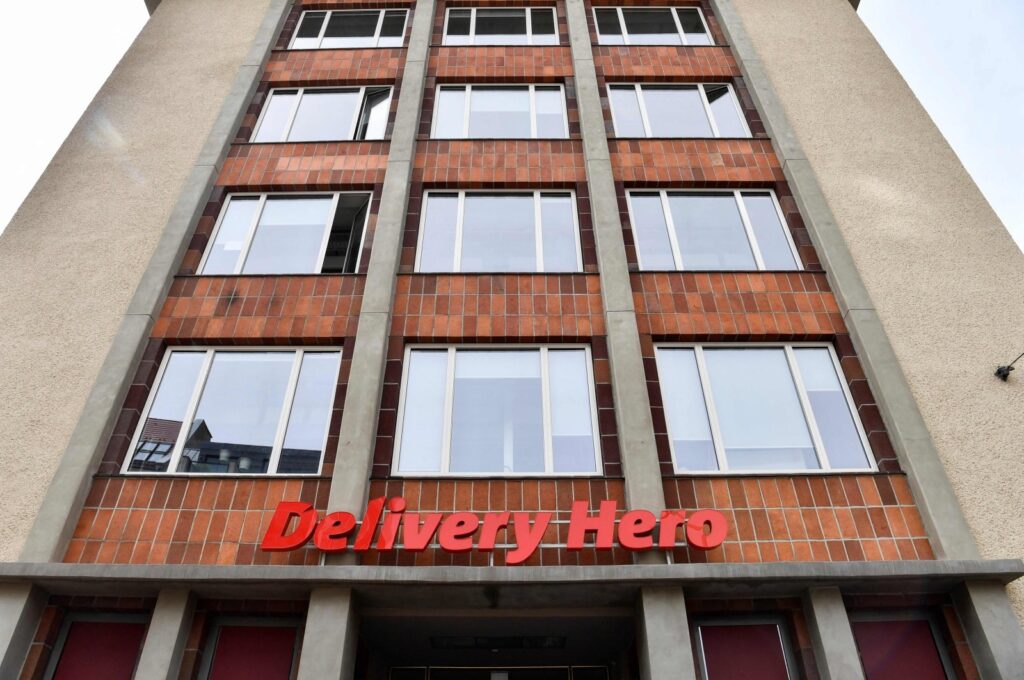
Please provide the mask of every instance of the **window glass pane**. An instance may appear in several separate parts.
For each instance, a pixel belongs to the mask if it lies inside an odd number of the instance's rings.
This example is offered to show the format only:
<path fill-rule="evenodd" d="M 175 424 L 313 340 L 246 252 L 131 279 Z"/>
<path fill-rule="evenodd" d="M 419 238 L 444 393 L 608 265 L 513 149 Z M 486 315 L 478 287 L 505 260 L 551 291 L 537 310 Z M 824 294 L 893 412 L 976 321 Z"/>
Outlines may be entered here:
<path fill-rule="evenodd" d="M 536 126 L 538 138 L 562 138 L 566 136 L 565 130 L 564 99 L 561 89 L 556 87 L 536 87 L 535 92 L 535 106 L 537 122 Z"/>
<path fill-rule="evenodd" d="M 218 229 L 215 241 L 210 247 L 202 271 L 204 275 L 230 274 L 234 272 L 255 216 L 260 201 L 257 197 L 245 198 L 236 198 L 232 197 L 229 201 Z"/>
<path fill-rule="evenodd" d="M 470 44 L 471 13 L 471 9 L 451 9 L 448 13 L 448 18 L 447 29 L 445 39 L 445 44 L 450 45 L 463 45 Z"/>
<path fill-rule="evenodd" d="M 819 467 L 801 406 L 783 348 L 766 349 L 706 349 L 704 353 L 713 398 L 729 468 L 736 470 L 757 470 L 762 469 L 785 470 L 815 469 Z"/>
<path fill-rule="evenodd" d="M 445 398 L 447 375 L 448 352 L 417 350 L 410 353 L 405 394 L 399 466 L 401 472 L 440 472 L 443 441 Z"/>
<path fill-rule="evenodd" d="M 294 626 L 233 625 L 220 627 L 216 642 L 211 651 L 213 655 L 208 680 L 255 680 L 259 678 L 274 679 L 292 678 L 292 669 L 298 632 Z"/>
<path fill-rule="evenodd" d="M 323 263 L 320 269 L 321 273 L 352 273 L 356 271 L 362 237 L 371 198 L 370 194 L 346 194 L 339 195 L 337 208 L 334 218 Z"/>
<path fill-rule="evenodd" d="M 337 11 L 332 13 L 327 26 L 322 44 L 322 48 L 374 47 L 376 28 L 380 15 L 380 11 Z"/>
<path fill-rule="evenodd" d="M 481 45 L 495 44 L 508 45 L 521 45 L 526 44 L 526 9 L 492 9 L 478 8 L 476 18 L 476 44 Z"/>
<path fill-rule="evenodd" d="M 774 624 L 751 624 L 747 625 L 700 625 L 699 632 L 707 680 L 734 680 L 740 678 L 756 678 L 760 680 L 790 680 L 778 626 Z"/>
<path fill-rule="evenodd" d="M 652 137 L 689 137 L 696 138 L 713 136 L 700 94 L 695 86 L 658 87 L 654 86 L 644 86 L 642 90 Z"/>
<path fill-rule="evenodd" d="M 948 680 L 930 624 L 925 620 L 903 620 L 899 621 L 852 621 L 851 625 L 862 663 L 866 680 Z"/>
<path fill-rule="evenodd" d="M 599 40 L 600 44 L 620 45 L 624 44 L 624 40 L 621 27 L 616 9 L 610 8 L 602 9 L 600 8 L 595 10 L 596 22 L 599 35 Z"/>
<path fill-rule="evenodd" d="M 684 269 L 699 270 L 750 270 L 757 268 L 734 194 L 729 193 L 679 193 L 669 195 L 668 199 Z"/>
<path fill-rule="evenodd" d="M 531 127 L 529 93 L 527 88 L 476 87 L 472 89 L 469 134 L 469 138 L 531 138 Z"/>
<path fill-rule="evenodd" d="M 587 358 L 585 350 L 559 350 L 548 352 L 549 388 L 551 408 L 551 428 L 554 472 L 596 472 L 596 465 L 590 392 L 590 380 L 586 363 Z"/>
<path fill-rule="evenodd" d="M 717 471 L 718 466 L 694 350 L 690 349 L 658 349 L 656 354 L 659 378 L 668 433 L 672 441 L 676 470 Z"/>
<path fill-rule="evenodd" d="M 533 195 L 517 194 L 471 195 L 465 197 L 462 245 L 461 272 L 531 272 L 536 271 L 536 234 Z"/>
<path fill-rule="evenodd" d="M 336 140 L 350 140 L 353 119 L 359 107 L 360 99 L 358 90 L 338 91 L 322 91 L 310 90 L 305 92 L 301 100 L 288 140 L 294 142 Z"/>
<path fill-rule="evenodd" d="M 292 47 L 294 49 L 312 49 L 318 47 L 320 31 L 326 14 L 325 12 L 307 12 L 304 16 L 297 31 Z"/>
<path fill-rule="evenodd" d="M 428 194 L 425 204 L 426 213 L 423 224 L 423 234 L 421 239 L 418 270 L 425 272 L 454 272 L 455 242 L 456 226 L 458 215 L 458 195 L 448 195 Z"/>
<path fill-rule="evenodd" d="M 538 45 L 550 45 L 557 44 L 558 41 L 555 29 L 555 21 L 554 10 L 549 8 L 534 8 L 530 10 L 531 20 L 531 27 L 533 38 L 533 44 Z"/>
<path fill-rule="evenodd" d="M 119 680 L 133 677 L 143 640 L 146 634 L 146 624 L 141 622 L 75 620 L 68 625 L 64 643 L 60 650 L 60 658 L 50 680 Z"/>
<path fill-rule="evenodd" d="M 637 253 L 640 266 L 643 270 L 675 270 L 676 268 L 661 199 L 658 194 L 643 194 L 631 193 L 629 197 Z"/>
<path fill-rule="evenodd" d="M 159 472 L 167 470 L 171 453 L 179 435 L 191 397 L 206 356 L 205 352 L 172 352 L 169 358 L 150 410 L 145 421 L 128 469 L 134 471 Z"/>
<path fill-rule="evenodd" d="M 572 272 L 579 271 L 576 248 L 576 230 L 573 217 L 572 197 L 568 195 L 541 195 L 541 213 L 543 256 L 544 272 Z"/>
<path fill-rule="evenodd" d="M 304 353 L 277 472 L 282 473 L 317 473 L 323 450 L 335 392 L 339 353 L 317 352 Z"/>
<path fill-rule="evenodd" d="M 403 10 L 388 10 L 385 14 L 382 24 L 378 47 L 401 47 L 404 40 L 406 17 L 407 13 Z"/>
<path fill-rule="evenodd" d="M 298 96 L 295 91 L 273 92 L 266 106 L 258 129 L 253 139 L 254 142 L 279 142 L 284 140 L 288 124 Z"/>
<path fill-rule="evenodd" d="M 652 44 L 667 45 L 665 44 L 677 45 L 682 44 L 671 10 L 667 8 L 649 9 L 623 8 L 622 12 L 630 42 L 634 45 Z"/>
<path fill-rule="evenodd" d="M 676 10 L 686 38 L 686 43 L 690 45 L 711 45 L 712 41 L 702 21 L 698 10 L 693 8 L 677 8 Z"/>
<path fill-rule="evenodd" d="M 452 472 L 505 473 L 544 472 L 544 456 L 540 358 L 538 351 L 458 351 L 456 358 L 450 465 Z"/>
<path fill-rule="evenodd" d="M 610 100 L 613 116 L 616 137 L 645 137 L 646 135 L 639 105 L 634 86 L 612 86 L 610 90 Z"/>
<path fill-rule="evenodd" d="M 266 473 L 294 359 L 294 352 L 219 352 L 215 355 L 177 472 Z"/>
<path fill-rule="evenodd" d="M 787 237 L 786 232 L 771 195 L 746 193 L 742 195 L 746 210 L 766 268 L 770 270 L 788 270 L 797 269 L 798 265 Z"/>
<path fill-rule="evenodd" d="M 243 274 L 302 273 L 318 273 L 320 252 L 330 213 L 332 199 L 328 197 L 318 198 L 278 198 L 270 197 L 267 201 L 242 270 Z"/>
<path fill-rule="evenodd" d="M 846 396 L 839 380 L 828 348 L 795 348 L 794 352 L 801 377 L 828 458 L 833 468 L 852 468 L 863 469 L 870 466 Z"/>
<path fill-rule="evenodd" d="M 464 123 L 466 96 L 466 88 L 460 87 L 456 88 L 442 87 L 439 92 L 433 138 L 462 138 L 466 136 L 464 132 Z"/>
<path fill-rule="evenodd" d="M 736 137 L 745 138 L 749 136 L 740 115 L 736 99 L 730 88 L 724 85 L 705 85 L 704 89 L 719 132 L 719 137 Z"/>
<path fill-rule="evenodd" d="M 356 139 L 376 140 L 384 138 L 390 109 L 390 88 L 368 90 L 365 96 L 365 101 L 356 133 Z"/>

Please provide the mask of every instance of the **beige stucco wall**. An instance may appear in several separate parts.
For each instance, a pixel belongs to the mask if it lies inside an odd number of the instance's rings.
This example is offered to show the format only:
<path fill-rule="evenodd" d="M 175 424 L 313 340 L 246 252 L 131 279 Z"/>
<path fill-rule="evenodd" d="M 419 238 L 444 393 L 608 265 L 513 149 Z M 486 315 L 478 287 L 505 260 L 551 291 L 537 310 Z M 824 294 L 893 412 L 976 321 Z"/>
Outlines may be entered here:
<path fill-rule="evenodd" d="M 732 0 L 825 194 L 908 379 L 970 525 L 985 557 L 1022 557 L 1024 545 L 1024 370 L 1016 372 L 1007 385 L 993 377 L 994 368 L 1024 351 L 1024 257 L 923 108 L 849 4 L 841 0 Z M 1019 616 L 1024 612 L 1024 587 L 1011 590 Z"/>
<path fill-rule="evenodd" d="M 0 527 L 0 560 L 15 560 L 129 301 L 232 82 L 268 7 L 268 0 L 164 0 L 81 119 L 0 238 L 0 497 L 5 518 Z"/>

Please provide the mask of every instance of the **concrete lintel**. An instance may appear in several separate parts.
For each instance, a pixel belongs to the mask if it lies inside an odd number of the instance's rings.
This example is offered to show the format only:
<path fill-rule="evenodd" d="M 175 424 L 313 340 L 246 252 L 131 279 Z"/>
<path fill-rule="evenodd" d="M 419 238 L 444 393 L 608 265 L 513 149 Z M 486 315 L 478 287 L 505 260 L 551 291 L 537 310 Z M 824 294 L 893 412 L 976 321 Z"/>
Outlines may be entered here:
<path fill-rule="evenodd" d="M 184 649 L 191 626 L 195 609 L 196 597 L 189 590 L 181 588 L 167 588 L 160 591 L 149 624 L 134 678 L 138 680 L 174 680 L 178 678 Z"/>
<path fill-rule="evenodd" d="M 299 661 L 298 680 L 349 680 L 353 676 L 358 630 L 358 623 L 351 588 L 316 588 L 311 593 Z"/>
<path fill-rule="evenodd" d="M 693 680 L 697 678 L 691 643 L 683 590 L 678 587 L 641 587 L 638 600 L 638 638 L 637 651 L 639 659 L 641 680 Z"/>
<path fill-rule="evenodd" d="M 803 598 L 805 614 L 812 638 L 813 648 L 818 670 L 823 680 L 863 680 L 864 676 L 852 630 L 840 589 L 833 586 L 808 589 Z"/>
<path fill-rule="evenodd" d="M 19 676 L 33 640 L 46 602 L 46 593 L 41 589 L 28 583 L 0 584 L 0 678 L 15 678 Z"/>
<path fill-rule="evenodd" d="M 1019 679 L 1024 673 L 1024 633 L 1006 594 L 1003 584 L 997 581 L 968 581 L 954 591 L 953 596 L 960 620 L 964 627 L 967 638 L 982 677 L 1002 680 Z"/>

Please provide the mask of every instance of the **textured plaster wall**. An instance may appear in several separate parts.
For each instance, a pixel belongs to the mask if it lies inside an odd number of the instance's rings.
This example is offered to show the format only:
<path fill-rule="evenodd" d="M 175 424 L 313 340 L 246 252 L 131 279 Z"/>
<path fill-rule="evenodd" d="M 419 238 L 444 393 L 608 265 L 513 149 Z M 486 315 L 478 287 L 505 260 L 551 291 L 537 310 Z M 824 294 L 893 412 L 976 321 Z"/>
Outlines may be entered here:
<path fill-rule="evenodd" d="M 770 80 L 823 189 L 909 381 L 984 557 L 1021 557 L 1024 550 L 1024 370 L 1017 372 L 1006 385 L 993 377 L 993 369 L 1024 351 L 1024 257 L 916 98 L 848 3 L 838 0 L 733 0 Z M 1024 587 L 1011 589 L 1019 616 L 1024 613 Z"/>
<path fill-rule="evenodd" d="M 0 504 L 6 516 L 0 526 L 0 560 L 15 560 L 136 286 L 266 10 L 268 0 L 164 0 L 85 113 L 0 238 Z"/>

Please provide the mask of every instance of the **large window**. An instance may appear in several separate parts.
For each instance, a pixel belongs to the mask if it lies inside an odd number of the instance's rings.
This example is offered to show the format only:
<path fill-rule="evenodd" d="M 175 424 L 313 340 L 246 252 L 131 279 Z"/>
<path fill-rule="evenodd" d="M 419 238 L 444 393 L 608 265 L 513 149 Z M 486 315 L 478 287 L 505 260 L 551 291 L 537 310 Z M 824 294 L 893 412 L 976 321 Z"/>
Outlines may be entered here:
<path fill-rule="evenodd" d="M 614 84 L 608 87 L 616 137 L 701 138 L 743 138 L 751 136 L 732 86 L 725 84 L 662 85 Z"/>
<path fill-rule="evenodd" d="M 605 45 L 712 45 L 713 41 L 700 9 L 695 7 L 679 8 L 599 7 L 594 10 L 599 43 Z"/>
<path fill-rule="evenodd" d="M 167 352 L 124 466 L 127 472 L 225 473 L 232 474 L 316 474 L 320 469 L 337 382 L 340 359 L 339 351 L 311 350 L 201 350 L 184 349 Z"/>
<path fill-rule="evenodd" d="M 292 677 L 298 660 L 298 649 L 301 638 L 299 622 L 286 619 L 235 617 L 227 617 L 216 621 L 207 637 L 198 675 L 201 680 L 236 680 L 275 679 L 286 680 Z"/>
<path fill-rule="evenodd" d="M 799 675 L 796 670 L 787 633 L 781 620 L 739 617 L 700 620 L 695 627 L 698 659 L 702 680 L 733 680 L 742 679 L 773 680 L 795 680 Z"/>
<path fill-rule="evenodd" d="M 565 98 L 560 85 L 507 86 L 503 85 L 465 85 L 459 86 L 443 85 L 438 88 L 434 117 L 432 138 L 568 138 Z"/>
<path fill-rule="evenodd" d="M 43 678 L 47 680 L 129 680 L 133 677 L 146 631 L 148 616 L 78 612 L 70 612 L 64 619 Z"/>
<path fill-rule="evenodd" d="M 391 87 L 365 87 L 277 89 L 271 91 L 252 139 L 254 143 L 361 140 L 383 139 L 390 110 Z"/>
<path fill-rule="evenodd" d="M 909 612 L 860 612 L 851 614 L 851 625 L 866 680 L 951 680 L 956 677 L 941 637 L 938 618 L 927 611 Z"/>
<path fill-rule="evenodd" d="M 573 194 L 565 192 L 536 192 L 499 193 L 429 192 L 426 197 L 418 248 L 417 271 L 431 272 L 581 272 L 580 251 Z"/>
<path fill-rule="evenodd" d="M 832 349 L 828 345 L 798 344 L 794 345 L 729 347 L 716 345 L 685 347 L 663 346 L 656 348 L 658 375 L 675 467 L 678 472 L 742 471 L 866 470 L 872 468 L 868 445 Z"/>
<path fill-rule="evenodd" d="M 234 195 L 228 197 L 199 269 L 200 275 L 353 273 L 357 270 L 370 201 L 369 193 L 344 193 L 324 195 Z"/>
<path fill-rule="evenodd" d="M 700 192 L 668 191 L 633 191 L 628 194 L 630 216 L 639 265 L 642 270 L 794 270 L 800 268 L 798 256 L 773 192 L 759 191 Z"/>
<path fill-rule="evenodd" d="M 600 468 L 595 399 L 589 350 L 583 347 L 484 349 L 446 348 L 411 348 L 406 356 L 394 472 L 415 475 L 461 475 L 596 474 Z"/>
<path fill-rule="evenodd" d="M 407 10 L 384 10 L 310 11 L 303 12 L 298 28 L 290 46 L 291 49 L 322 49 L 357 48 L 402 47 L 407 17 Z"/>
<path fill-rule="evenodd" d="M 445 29 L 443 40 L 443 45 L 558 45 L 554 7 L 534 7 L 530 8 L 449 8 L 446 13 Z"/>

